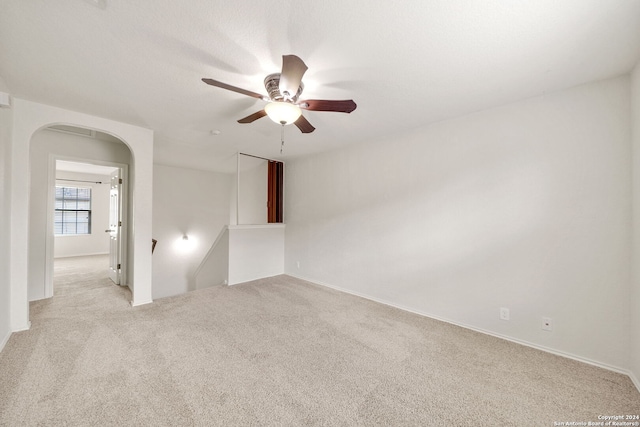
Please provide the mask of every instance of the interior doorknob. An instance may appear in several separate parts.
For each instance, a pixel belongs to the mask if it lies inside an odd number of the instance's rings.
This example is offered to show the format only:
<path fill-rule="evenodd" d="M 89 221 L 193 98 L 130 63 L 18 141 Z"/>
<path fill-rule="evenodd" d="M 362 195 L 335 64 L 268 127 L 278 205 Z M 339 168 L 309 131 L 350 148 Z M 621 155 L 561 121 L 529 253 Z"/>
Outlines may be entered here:
<path fill-rule="evenodd" d="M 115 230 L 108 229 L 104 231 L 107 233 L 109 233 L 114 231 Z"/>

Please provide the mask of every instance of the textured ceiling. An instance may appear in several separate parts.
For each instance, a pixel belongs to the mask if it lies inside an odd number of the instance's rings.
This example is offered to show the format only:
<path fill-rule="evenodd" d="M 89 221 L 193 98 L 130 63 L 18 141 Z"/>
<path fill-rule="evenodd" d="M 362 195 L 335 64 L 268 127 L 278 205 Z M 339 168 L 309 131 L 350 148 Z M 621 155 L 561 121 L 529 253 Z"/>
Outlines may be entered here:
<path fill-rule="evenodd" d="M 390 136 L 411 128 L 557 90 L 629 72 L 640 57 L 640 0 L 411 0 L 399 2 L 359 0 L 291 1 L 149 0 L 0 0 L 0 89 L 18 97 L 147 127 L 155 131 L 155 162 L 213 170 L 238 150 L 266 157 L 283 159 Z M 285 152 L 280 156 L 280 127 L 266 118 L 246 126 L 235 121 L 262 108 L 265 102 L 204 84 L 200 78 L 212 78 L 259 93 L 265 93 L 262 81 L 267 74 L 280 71 L 282 54 L 298 54 L 308 65 L 302 99 L 354 99 L 359 106 L 352 114 L 304 112 L 317 131 L 303 136 L 293 125 L 285 128 Z"/>

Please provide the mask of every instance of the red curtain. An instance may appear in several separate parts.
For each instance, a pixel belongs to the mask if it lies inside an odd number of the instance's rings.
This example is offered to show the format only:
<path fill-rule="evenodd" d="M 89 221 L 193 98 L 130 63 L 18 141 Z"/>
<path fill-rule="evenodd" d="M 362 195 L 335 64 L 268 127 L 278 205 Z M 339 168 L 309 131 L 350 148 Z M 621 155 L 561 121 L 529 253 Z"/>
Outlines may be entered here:
<path fill-rule="evenodd" d="M 269 161 L 268 168 L 268 223 L 283 223 L 283 162 Z"/>

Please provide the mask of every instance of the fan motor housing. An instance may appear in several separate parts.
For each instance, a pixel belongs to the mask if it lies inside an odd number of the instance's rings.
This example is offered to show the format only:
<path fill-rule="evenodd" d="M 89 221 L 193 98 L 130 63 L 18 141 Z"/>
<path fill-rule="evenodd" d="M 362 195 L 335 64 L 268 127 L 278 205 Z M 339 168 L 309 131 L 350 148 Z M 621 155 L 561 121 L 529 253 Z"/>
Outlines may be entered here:
<path fill-rule="evenodd" d="M 279 84 L 281 73 L 275 73 L 267 76 L 264 81 L 265 88 L 269 96 L 272 101 L 281 101 L 285 100 L 279 89 Z M 301 82 L 296 94 L 290 98 L 290 101 L 295 103 L 298 99 L 302 92 L 304 88 L 304 84 Z"/>

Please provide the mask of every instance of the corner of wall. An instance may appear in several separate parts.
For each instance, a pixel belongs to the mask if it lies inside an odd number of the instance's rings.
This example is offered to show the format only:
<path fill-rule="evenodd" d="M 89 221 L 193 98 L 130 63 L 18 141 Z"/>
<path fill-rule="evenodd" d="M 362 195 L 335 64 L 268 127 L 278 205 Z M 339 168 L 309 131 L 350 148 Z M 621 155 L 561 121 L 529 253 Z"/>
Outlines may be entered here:
<path fill-rule="evenodd" d="M 631 345 L 630 364 L 630 377 L 640 392 L 640 270 L 640 61 L 631 73 L 631 109 L 632 183 L 632 258 L 631 262 L 632 270 L 630 292 L 630 340 Z"/>
<path fill-rule="evenodd" d="M 10 161 L 11 155 L 12 109 L 8 108 L 0 108 L 0 217 L 5 218 L 4 230 L 10 230 L 11 226 L 10 222 L 11 218 L 11 180 L 11 165 Z M 10 270 L 11 263 L 9 257 L 11 250 L 9 233 L 3 233 L 0 236 L 0 352 L 3 349 L 11 334 L 12 329 L 11 325 Z"/>
<path fill-rule="evenodd" d="M 5 335 L 0 342 L 0 353 L 3 350 L 11 335 L 11 331 L 7 331 Z"/>

